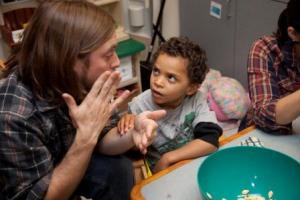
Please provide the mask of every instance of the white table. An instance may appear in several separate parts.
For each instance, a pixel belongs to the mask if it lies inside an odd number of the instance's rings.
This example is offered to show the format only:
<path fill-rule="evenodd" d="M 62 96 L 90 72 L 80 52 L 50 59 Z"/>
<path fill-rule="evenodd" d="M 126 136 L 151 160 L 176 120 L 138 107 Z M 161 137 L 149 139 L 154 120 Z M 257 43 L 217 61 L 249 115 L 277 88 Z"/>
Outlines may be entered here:
<path fill-rule="evenodd" d="M 140 199 L 155 200 L 201 200 L 197 182 L 197 172 L 199 167 L 206 157 L 202 157 L 191 161 L 185 161 L 160 172 L 136 185 L 133 189 L 130 197 L 134 200 Z M 249 128 L 232 136 L 222 141 L 220 149 L 241 145 L 241 141 L 245 140 L 249 137 L 255 137 L 262 141 L 265 148 L 269 148 L 286 154 L 299 161 L 300 163 L 300 134 L 297 134 L 285 136 L 276 136 L 265 133 L 252 127 Z"/>

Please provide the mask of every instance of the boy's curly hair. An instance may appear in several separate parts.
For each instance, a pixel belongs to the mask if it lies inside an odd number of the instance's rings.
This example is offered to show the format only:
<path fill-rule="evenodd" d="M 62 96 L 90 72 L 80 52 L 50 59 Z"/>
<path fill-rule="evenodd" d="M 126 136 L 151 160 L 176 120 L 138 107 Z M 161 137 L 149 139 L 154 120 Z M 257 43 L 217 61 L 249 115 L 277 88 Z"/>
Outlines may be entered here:
<path fill-rule="evenodd" d="M 167 41 L 160 46 L 155 54 L 154 54 L 153 58 L 153 62 L 154 64 L 160 54 L 164 54 L 164 53 L 170 56 L 176 57 L 179 56 L 183 58 L 188 60 L 188 64 L 187 68 L 188 72 L 188 77 L 190 81 L 191 84 L 200 84 L 203 82 L 208 71 L 209 70 L 206 63 L 207 60 L 205 50 L 201 49 L 199 45 L 193 42 L 186 37 L 172 37 Z"/>

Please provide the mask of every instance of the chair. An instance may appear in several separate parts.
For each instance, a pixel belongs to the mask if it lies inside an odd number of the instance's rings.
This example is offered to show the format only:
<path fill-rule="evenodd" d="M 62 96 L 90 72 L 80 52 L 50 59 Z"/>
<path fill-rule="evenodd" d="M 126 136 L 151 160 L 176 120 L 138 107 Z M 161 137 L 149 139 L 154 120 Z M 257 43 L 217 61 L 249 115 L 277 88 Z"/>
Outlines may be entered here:
<path fill-rule="evenodd" d="M 147 173 L 147 166 L 145 164 L 144 160 L 142 159 L 138 160 L 133 161 L 134 175 L 135 184 L 137 184 L 141 181 L 151 176 L 151 174 L 150 176 L 148 171 Z"/>

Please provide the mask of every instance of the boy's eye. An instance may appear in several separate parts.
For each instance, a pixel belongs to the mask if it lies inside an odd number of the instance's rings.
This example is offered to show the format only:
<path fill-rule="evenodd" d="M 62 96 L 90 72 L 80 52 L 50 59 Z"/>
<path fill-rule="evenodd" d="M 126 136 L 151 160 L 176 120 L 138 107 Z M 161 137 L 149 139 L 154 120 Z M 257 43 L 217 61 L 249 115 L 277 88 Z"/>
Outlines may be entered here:
<path fill-rule="evenodd" d="M 169 81 L 172 83 L 176 82 L 176 77 L 172 75 L 168 77 Z"/>
<path fill-rule="evenodd" d="M 154 75 L 158 75 L 159 74 L 159 70 L 155 68 L 153 68 L 152 72 Z"/>

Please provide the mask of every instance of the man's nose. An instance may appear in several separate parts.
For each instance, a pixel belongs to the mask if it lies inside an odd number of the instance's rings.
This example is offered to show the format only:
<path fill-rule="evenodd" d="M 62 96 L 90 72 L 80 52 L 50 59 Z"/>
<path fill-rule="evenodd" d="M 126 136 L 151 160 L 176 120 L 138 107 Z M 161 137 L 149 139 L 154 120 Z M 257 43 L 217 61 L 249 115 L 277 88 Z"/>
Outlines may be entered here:
<path fill-rule="evenodd" d="M 112 69 L 119 67 L 120 63 L 120 60 L 115 51 L 114 54 L 112 57 L 111 64 L 111 68 L 114 68 Z"/>

